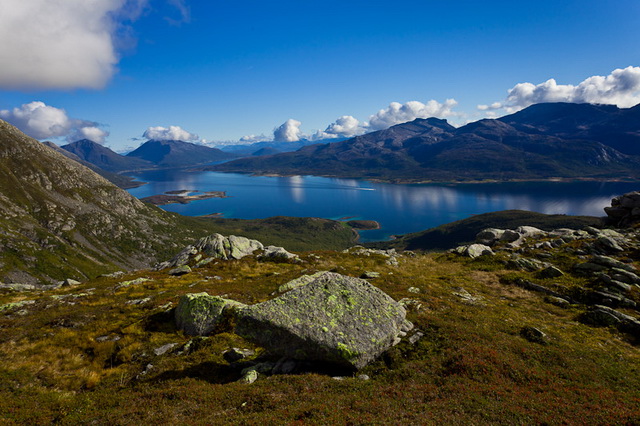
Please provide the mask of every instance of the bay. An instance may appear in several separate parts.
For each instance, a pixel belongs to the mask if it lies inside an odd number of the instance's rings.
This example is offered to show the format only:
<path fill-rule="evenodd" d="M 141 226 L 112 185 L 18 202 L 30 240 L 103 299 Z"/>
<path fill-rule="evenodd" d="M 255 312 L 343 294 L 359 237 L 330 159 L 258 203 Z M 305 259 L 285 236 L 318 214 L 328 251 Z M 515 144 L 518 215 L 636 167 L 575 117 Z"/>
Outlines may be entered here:
<path fill-rule="evenodd" d="M 482 213 L 511 209 L 526 210 L 549 214 L 604 216 L 603 208 L 610 205 L 610 201 L 614 196 L 640 189 L 639 182 L 522 182 L 444 185 L 440 184 L 391 184 L 352 179 L 327 178 L 312 176 L 273 177 L 228 173 L 164 170 L 135 173 L 130 175 L 149 184 L 128 191 L 139 198 L 177 190 L 206 191 L 225 191 L 228 197 L 194 201 L 188 204 L 171 204 L 160 207 L 166 210 L 190 216 L 197 216 L 218 213 L 225 218 L 255 219 L 276 216 L 319 217 L 333 219 L 356 219 L 375 220 L 381 224 L 380 230 L 361 231 L 361 242 L 383 240 L 395 235 L 419 231 Z"/>

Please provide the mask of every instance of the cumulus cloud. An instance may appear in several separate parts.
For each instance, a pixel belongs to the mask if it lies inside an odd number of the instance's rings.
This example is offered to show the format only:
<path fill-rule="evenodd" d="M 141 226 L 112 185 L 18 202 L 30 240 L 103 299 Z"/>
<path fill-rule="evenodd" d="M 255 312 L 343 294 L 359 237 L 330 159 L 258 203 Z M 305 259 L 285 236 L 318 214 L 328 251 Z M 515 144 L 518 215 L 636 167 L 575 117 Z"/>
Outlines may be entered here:
<path fill-rule="evenodd" d="M 338 118 L 335 122 L 331 124 L 323 131 L 317 131 L 313 137 L 314 140 L 323 139 L 339 138 L 352 137 L 364 134 L 367 130 L 366 123 L 360 123 L 360 121 L 352 116 L 346 115 Z"/>
<path fill-rule="evenodd" d="M 612 104 L 622 108 L 630 107 L 640 103 L 640 67 L 629 67 L 622 69 L 616 69 L 607 76 L 593 76 L 586 79 L 577 85 L 566 85 L 558 84 L 554 78 L 536 85 L 528 82 L 518 84 L 508 91 L 508 96 L 504 102 L 497 102 L 491 105 L 478 105 L 478 110 L 487 111 L 502 109 L 510 113 L 515 112 L 536 103 L 553 102 Z"/>
<path fill-rule="evenodd" d="M 62 1 L 42 0 L 0 0 L 0 40 L 4 40 L 0 45 L 0 88 L 11 89 L 45 89 L 102 88 L 116 71 L 117 57 L 114 41 L 123 21 L 136 18 L 147 0 L 66 0 Z"/>
<path fill-rule="evenodd" d="M 392 102 L 386 109 L 382 109 L 370 117 L 368 128 L 370 130 L 380 130 L 388 128 L 394 125 L 412 121 L 418 118 L 423 118 L 436 117 L 441 118 L 456 115 L 453 109 L 458 103 L 453 99 L 447 99 L 443 104 L 434 100 L 430 100 L 425 104 L 418 101 L 410 101 L 403 104 L 396 102 Z"/>
<path fill-rule="evenodd" d="M 274 130 L 274 140 L 277 141 L 293 142 L 301 140 L 302 133 L 300 127 L 302 123 L 294 119 L 288 119 L 287 121 L 275 129 Z"/>
<path fill-rule="evenodd" d="M 143 133 L 143 137 L 150 140 L 173 140 L 186 141 L 191 142 L 199 140 L 199 136 L 195 134 L 189 132 L 185 130 L 178 126 L 169 126 L 168 128 L 160 126 L 155 127 L 150 127 Z"/>
<path fill-rule="evenodd" d="M 95 122 L 79 119 L 69 118 L 65 110 L 51 106 L 39 101 L 35 101 L 9 110 L 0 110 L 0 118 L 14 125 L 26 134 L 36 139 L 63 138 L 70 142 L 81 139 L 89 139 L 98 143 L 104 143 L 105 139 L 109 134 L 109 132 L 101 128 L 99 124 Z"/>

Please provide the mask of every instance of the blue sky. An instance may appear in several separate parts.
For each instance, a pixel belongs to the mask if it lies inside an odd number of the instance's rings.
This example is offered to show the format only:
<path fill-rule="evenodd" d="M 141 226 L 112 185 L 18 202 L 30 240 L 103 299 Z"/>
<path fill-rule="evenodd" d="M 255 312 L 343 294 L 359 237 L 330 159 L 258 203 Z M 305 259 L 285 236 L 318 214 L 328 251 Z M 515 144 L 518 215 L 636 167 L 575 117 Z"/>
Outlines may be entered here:
<path fill-rule="evenodd" d="M 284 140 L 308 137 L 352 136 L 420 116 L 438 116 L 459 124 L 487 116 L 499 116 L 539 101 L 557 101 L 614 103 L 624 107 L 640 102 L 640 3 L 636 0 L 582 1 L 333 1 L 101 0 L 29 1 L 0 0 L 0 36 L 3 40 L 0 55 L 0 116 L 38 138 L 60 142 L 90 135 L 116 150 L 142 143 L 143 135 L 213 141 L 236 141 L 249 134 L 273 140 L 273 130 L 286 123 L 276 134 Z M 557 85 L 544 82 L 555 78 Z"/>

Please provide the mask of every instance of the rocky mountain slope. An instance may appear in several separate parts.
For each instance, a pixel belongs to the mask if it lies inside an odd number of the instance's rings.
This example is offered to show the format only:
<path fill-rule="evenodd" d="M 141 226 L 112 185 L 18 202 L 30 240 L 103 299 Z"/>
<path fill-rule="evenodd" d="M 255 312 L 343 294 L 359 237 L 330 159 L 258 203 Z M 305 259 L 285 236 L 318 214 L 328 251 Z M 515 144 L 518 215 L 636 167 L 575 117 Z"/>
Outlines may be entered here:
<path fill-rule="evenodd" d="M 68 151 L 53 143 L 47 141 L 42 143 L 71 159 L 87 167 L 119 187 L 125 189 L 134 188 L 142 185 L 145 183 L 136 181 L 133 178 L 104 170 L 93 164 L 82 159 L 71 151 Z"/>
<path fill-rule="evenodd" d="M 0 247 L 0 280 L 5 282 L 40 283 L 67 278 L 83 279 L 90 275 L 120 268 L 134 268 L 148 266 L 158 253 L 166 253 L 185 239 L 198 234 L 194 231 L 189 231 L 177 216 L 143 203 L 86 167 L 27 136 L 6 122 L 0 121 Z"/>
<path fill-rule="evenodd" d="M 226 160 L 236 156 L 218 149 L 176 140 L 149 140 L 135 150 L 127 154 L 125 158 L 132 159 L 136 159 L 151 163 L 156 166 L 163 167 L 173 167 L 188 166 Z"/>
<path fill-rule="evenodd" d="M 443 120 L 434 119 L 418 120 L 340 142 L 306 147 L 295 152 L 263 157 L 245 158 L 206 168 L 212 170 L 266 174 L 307 174 L 409 181 L 451 181 L 489 179 L 493 180 L 567 178 L 637 178 L 640 161 L 638 154 L 640 124 L 636 118 L 638 107 L 625 110 L 592 106 L 587 117 L 599 116 L 598 125 L 585 126 L 586 118 L 576 119 L 580 114 L 567 104 L 540 104 L 499 120 L 481 120 L 456 129 Z"/>

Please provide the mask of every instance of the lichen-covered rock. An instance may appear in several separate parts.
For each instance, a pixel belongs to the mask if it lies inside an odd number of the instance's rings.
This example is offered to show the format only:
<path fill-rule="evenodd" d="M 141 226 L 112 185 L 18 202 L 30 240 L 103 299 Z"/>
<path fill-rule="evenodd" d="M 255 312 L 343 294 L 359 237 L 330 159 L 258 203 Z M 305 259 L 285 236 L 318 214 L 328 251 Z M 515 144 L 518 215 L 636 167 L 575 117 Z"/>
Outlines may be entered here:
<path fill-rule="evenodd" d="M 186 294 L 181 297 L 175 312 L 175 318 L 177 327 L 182 330 L 188 335 L 198 335 L 202 336 L 211 333 L 222 320 L 227 309 L 240 308 L 246 306 L 238 302 L 216 296 L 212 296 L 205 292 L 199 293 Z"/>
<path fill-rule="evenodd" d="M 548 263 L 542 262 L 536 259 L 530 258 L 521 258 L 517 257 L 508 261 L 507 266 L 508 268 L 520 270 L 531 271 L 529 272 L 537 271 L 544 268 L 548 268 L 550 266 Z"/>
<path fill-rule="evenodd" d="M 355 368 L 362 368 L 398 341 L 398 336 L 413 327 L 405 318 L 407 312 L 400 304 L 367 281 L 334 273 L 325 273 L 306 285 L 292 290 L 277 298 L 236 311 L 236 333 L 269 350 L 272 354 L 300 360 L 328 362 Z"/>
<path fill-rule="evenodd" d="M 275 260 L 286 261 L 298 261 L 300 260 L 298 255 L 289 252 L 282 247 L 272 246 L 268 246 L 264 248 L 264 252 L 258 257 L 261 259 Z"/>
<path fill-rule="evenodd" d="M 491 248 L 485 245 L 481 244 L 473 244 L 469 245 L 459 246 L 451 251 L 462 256 L 466 256 L 472 258 L 476 258 L 483 255 L 493 255 L 494 253 Z"/>
<path fill-rule="evenodd" d="M 324 274 L 329 273 L 328 271 L 322 271 L 309 275 L 304 275 L 300 277 L 290 281 L 278 287 L 278 291 L 282 293 L 308 284 Z"/>

